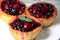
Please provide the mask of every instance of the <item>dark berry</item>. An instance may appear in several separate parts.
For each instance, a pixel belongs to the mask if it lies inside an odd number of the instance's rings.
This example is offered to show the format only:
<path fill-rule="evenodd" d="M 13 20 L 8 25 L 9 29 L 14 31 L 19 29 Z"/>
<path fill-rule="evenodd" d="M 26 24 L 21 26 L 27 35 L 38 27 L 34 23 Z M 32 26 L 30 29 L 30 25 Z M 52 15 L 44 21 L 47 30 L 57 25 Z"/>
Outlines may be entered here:
<path fill-rule="evenodd" d="M 25 5 L 24 4 L 20 4 L 20 9 L 25 10 Z"/>
<path fill-rule="evenodd" d="M 49 18 L 51 16 L 46 15 L 48 14 L 43 13 L 42 16 L 42 18 Z"/>
<path fill-rule="evenodd" d="M 40 8 L 37 8 L 37 12 L 40 12 L 38 13 L 42 12 Z"/>
<path fill-rule="evenodd" d="M 36 7 L 40 8 L 43 6 L 39 5 Z"/>
<path fill-rule="evenodd" d="M 32 8 L 31 8 L 27 10 L 31 11 L 29 12 L 32 12 Z"/>
<path fill-rule="evenodd" d="M 31 13 L 34 13 L 32 12 L 32 8 L 27 9 L 29 10 L 31 15 L 35 15 Z"/>
<path fill-rule="evenodd" d="M 52 15 L 51 12 L 48 12 L 47 15 Z"/>
<path fill-rule="evenodd" d="M 51 9 L 50 7 L 49 12 L 53 13 L 54 11 L 52 7 Z"/>
<path fill-rule="evenodd" d="M 29 10 L 31 14 L 32 15 L 36 14 L 37 8 L 35 7 L 33 8 L 32 8 Z"/>
<path fill-rule="evenodd" d="M 19 13 L 16 13 L 19 11 L 15 8 L 12 8 L 9 13 L 11 14 L 9 15 L 19 15 Z"/>

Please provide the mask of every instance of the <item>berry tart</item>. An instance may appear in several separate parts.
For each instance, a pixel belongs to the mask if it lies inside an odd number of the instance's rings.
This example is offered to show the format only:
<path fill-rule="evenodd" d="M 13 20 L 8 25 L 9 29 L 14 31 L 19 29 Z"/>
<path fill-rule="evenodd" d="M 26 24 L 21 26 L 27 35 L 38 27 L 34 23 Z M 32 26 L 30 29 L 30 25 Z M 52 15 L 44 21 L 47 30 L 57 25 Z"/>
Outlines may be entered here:
<path fill-rule="evenodd" d="M 9 29 L 13 36 L 16 40 L 33 40 L 35 38 L 42 28 L 42 24 L 38 21 L 35 19 L 30 18 L 30 17 L 18 15 L 20 16 L 16 17 L 18 18 L 13 21 L 14 22 L 9 23 Z"/>
<path fill-rule="evenodd" d="M 17 17 L 16 16 L 20 15 L 24 15 L 25 13 L 25 11 L 26 7 L 24 3 L 18 0 L 0 0 L 0 15 L 1 19 L 2 19 L 8 23 L 13 19 Z"/>
<path fill-rule="evenodd" d="M 36 18 L 37 19 L 41 22 L 43 22 L 41 23 L 45 26 L 48 26 L 52 24 L 57 15 L 57 10 L 55 6 L 53 4 L 45 2 L 39 2 L 32 4 L 29 8 L 28 6 L 26 13 L 27 11 L 27 15 L 32 16 L 32 18 Z"/>

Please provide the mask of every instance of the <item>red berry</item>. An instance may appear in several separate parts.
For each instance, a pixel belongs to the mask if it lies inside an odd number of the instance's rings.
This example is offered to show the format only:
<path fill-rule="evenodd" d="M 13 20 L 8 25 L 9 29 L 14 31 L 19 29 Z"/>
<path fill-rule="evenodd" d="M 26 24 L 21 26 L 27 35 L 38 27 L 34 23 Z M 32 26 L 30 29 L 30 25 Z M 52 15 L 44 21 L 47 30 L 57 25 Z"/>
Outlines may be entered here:
<path fill-rule="evenodd" d="M 24 29 L 25 27 L 28 31 L 31 27 L 31 24 L 27 22 L 24 23 Z"/>
<path fill-rule="evenodd" d="M 33 8 L 32 9 L 32 10 L 34 14 L 37 10 L 37 8 L 35 7 Z"/>
<path fill-rule="evenodd" d="M 43 13 L 47 13 L 48 11 L 48 7 L 44 6 L 43 8 L 42 6 L 42 11 Z"/>
<path fill-rule="evenodd" d="M 12 0 L 12 2 L 17 2 L 19 0 Z"/>
<path fill-rule="evenodd" d="M 25 11 L 21 9 L 20 9 L 19 12 L 19 14 L 21 14 Z"/>
<path fill-rule="evenodd" d="M 40 18 L 41 17 L 41 13 L 37 13 L 35 16 L 35 17 Z"/>
<path fill-rule="evenodd" d="M 15 8 L 19 8 L 19 5 L 18 4 L 14 4 L 13 7 Z"/>
<path fill-rule="evenodd" d="M 9 9 L 9 5 L 8 4 L 4 4 L 4 8 L 7 9 Z"/>

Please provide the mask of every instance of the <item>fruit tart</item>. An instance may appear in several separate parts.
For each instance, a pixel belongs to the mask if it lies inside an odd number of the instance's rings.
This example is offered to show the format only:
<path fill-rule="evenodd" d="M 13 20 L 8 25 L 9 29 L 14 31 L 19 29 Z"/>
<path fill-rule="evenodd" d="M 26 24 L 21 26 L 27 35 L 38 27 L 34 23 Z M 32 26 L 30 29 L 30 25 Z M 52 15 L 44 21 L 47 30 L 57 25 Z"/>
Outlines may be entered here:
<path fill-rule="evenodd" d="M 25 13 L 25 11 L 26 7 L 24 3 L 18 0 L 0 0 L 0 15 L 1 19 L 2 19 L 8 23 L 13 19 L 17 17 L 16 16 L 20 15 L 24 15 Z"/>
<path fill-rule="evenodd" d="M 16 17 L 18 18 L 13 21 L 14 22 L 9 23 L 9 29 L 15 39 L 16 40 L 33 40 L 35 38 L 42 28 L 42 24 L 38 21 L 35 19 L 30 18 L 30 17 L 18 15 L 20 16 Z"/>
<path fill-rule="evenodd" d="M 52 24 L 57 15 L 57 9 L 53 4 L 45 2 L 38 2 L 31 5 L 31 6 L 27 8 L 27 15 L 32 16 L 32 18 L 35 18 L 39 20 L 44 26 L 48 26 Z"/>

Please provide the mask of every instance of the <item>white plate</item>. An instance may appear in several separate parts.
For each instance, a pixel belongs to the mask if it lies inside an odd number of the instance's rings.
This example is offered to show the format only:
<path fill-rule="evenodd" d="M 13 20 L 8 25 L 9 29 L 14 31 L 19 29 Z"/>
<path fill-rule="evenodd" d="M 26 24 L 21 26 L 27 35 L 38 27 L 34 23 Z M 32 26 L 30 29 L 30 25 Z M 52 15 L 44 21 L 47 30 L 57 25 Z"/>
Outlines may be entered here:
<path fill-rule="evenodd" d="M 51 27 L 44 29 L 40 32 L 36 38 L 36 40 L 58 40 L 60 37 L 60 17 L 59 19 L 60 15 L 60 7 L 59 9 L 60 5 L 59 4 L 55 4 L 57 8 L 58 10 L 58 14 L 56 19 L 53 25 L 51 25 Z M 8 26 L 4 21 L 0 19 L 0 40 L 14 40 L 14 39 L 11 34 L 8 28 Z M 50 2 L 54 4 L 54 2 L 53 3 L 52 1 Z M 58 2 L 57 1 L 57 3 L 58 3 Z"/>

